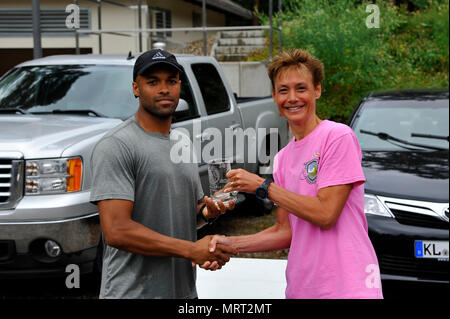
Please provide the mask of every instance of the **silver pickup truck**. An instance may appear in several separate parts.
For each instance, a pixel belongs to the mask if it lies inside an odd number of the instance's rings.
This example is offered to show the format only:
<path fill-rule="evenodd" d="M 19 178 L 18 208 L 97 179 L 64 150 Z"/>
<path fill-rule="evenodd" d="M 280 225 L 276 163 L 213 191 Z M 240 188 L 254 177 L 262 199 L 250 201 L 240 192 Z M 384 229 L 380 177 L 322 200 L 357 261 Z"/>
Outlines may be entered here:
<path fill-rule="evenodd" d="M 93 147 L 104 134 L 137 111 L 138 103 L 132 92 L 132 70 L 136 56 L 116 56 L 76 55 L 72 56 L 53 56 L 22 63 L 11 70 L 0 79 L 0 276 L 48 275 L 63 274 L 68 264 L 77 264 L 82 272 L 94 271 L 100 259 L 98 251 L 101 235 L 97 207 L 89 202 L 91 179 L 90 157 Z M 174 119 L 173 128 L 185 130 L 199 150 L 199 168 L 204 191 L 208 194 L 207 157 L 228 155 L 236 163 L 234 167 L 242 167 L 256 173 L 269 173 L 274 153 L 272 145 L 276 147 L 275 153 L 288 142 L 287 124 L 279 116 L 271 97 L 239 101 L 232 92 L 217 61 L 210 57 L 179 55 L 178 60 L 183 67 L 181 97 Z M 226 139 L 227 132 L 236 133 L 231 141 Z"/>

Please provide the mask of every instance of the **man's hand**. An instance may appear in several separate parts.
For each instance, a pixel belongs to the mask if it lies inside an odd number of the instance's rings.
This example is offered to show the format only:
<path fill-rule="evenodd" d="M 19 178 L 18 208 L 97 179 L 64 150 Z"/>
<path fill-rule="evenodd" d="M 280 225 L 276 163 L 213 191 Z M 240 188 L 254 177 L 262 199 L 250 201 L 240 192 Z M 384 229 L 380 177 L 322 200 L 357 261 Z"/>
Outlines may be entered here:
<path fill-rule="evenodd" d="M 195 247 L 192 252 L 190 257 L 193 267 L 197 264 L 201 265 L 202 268 L 207 269 L 214 270 L 219 269 L 229 261 L 231 255 L 237 255 L 237 249 L 229 245 L 228 241 L 223 241 L 215 245 L 214 252 L 210 248 L 210 243 L 215 236 L 208 235 L 199 240 L 195 243 Z"/>
<path fill-rule="evenodd" d="M 218 245 L 221 246 L 223 245 L 232 246 L 231 240 L 228 238 L 222 235 L 213 235 L 215 236 L 211 236 L 211 239 L 209 243 L 209 250 L 211 253 L 215 253 Z M 214 271 L 222 268 L 222 264 L 221 266 L 217 261 L 208 261 L 203 264 L 199 266 L 205 270 L 209 270 Z M 236 254 L 234 255 L 237 255 L 237 251 L 236 249 Z"/>
<path fill-rule="evenodd" d="M 216 217 L 223 214 L 228 210 L 232 210 L 236 207 L 234 201 L 230 200 L 226 205 L 220 200 L 217 201 L 217 206 L 214 202 L 210 197 L 205 196 L 204 199 L 205 204 L 206 202 L 206 206 L 203 211 L 203 215 L 208 219 L 211 218 Z"/>

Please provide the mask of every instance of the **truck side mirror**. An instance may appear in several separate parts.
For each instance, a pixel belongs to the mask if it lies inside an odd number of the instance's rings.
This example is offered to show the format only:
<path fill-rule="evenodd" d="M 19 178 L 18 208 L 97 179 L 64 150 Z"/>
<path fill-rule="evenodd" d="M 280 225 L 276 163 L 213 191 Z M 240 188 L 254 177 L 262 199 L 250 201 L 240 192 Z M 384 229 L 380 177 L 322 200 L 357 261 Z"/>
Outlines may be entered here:
<path fill-rule="evenodd" d="M 189 105 L 184 99 L 180 98 L 176 109 L 176 113 L 180 112 L 189 111 Z"/>

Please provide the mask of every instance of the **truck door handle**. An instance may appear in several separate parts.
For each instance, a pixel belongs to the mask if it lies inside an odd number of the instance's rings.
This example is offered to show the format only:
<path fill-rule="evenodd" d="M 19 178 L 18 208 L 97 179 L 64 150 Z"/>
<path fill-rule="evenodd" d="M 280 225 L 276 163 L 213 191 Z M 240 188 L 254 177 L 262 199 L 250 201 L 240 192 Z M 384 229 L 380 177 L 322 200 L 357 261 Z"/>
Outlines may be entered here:
<path fill-rule="evenodd" d="M 233 131 L 242 126 L 238 123 L 235 124 L 233 124 L 229 126 L 227 127 L 233 130 Z"/>
<path fill-rule="evenodd" d="M 202 133 L 197 135 L 194 137 L 198 140 L 210 140 L 210 135 L 208 134 Z"/>

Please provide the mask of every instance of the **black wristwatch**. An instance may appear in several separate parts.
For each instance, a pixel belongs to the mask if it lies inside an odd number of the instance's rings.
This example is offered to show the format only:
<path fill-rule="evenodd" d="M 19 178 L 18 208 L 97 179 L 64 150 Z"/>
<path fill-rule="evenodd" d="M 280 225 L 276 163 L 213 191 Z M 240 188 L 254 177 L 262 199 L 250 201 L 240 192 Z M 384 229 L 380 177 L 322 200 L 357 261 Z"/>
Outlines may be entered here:
<path fill-rule="evenodd" d="M 256 189 L 255 194 L 256 198 L 263 200 L 267 198 L 268 196 L 268 188 L 270 184 L 271 182 L 272 184 L 272 180 L 268 178 L 268 179 L 265 180 L 261 186 Z"/>

